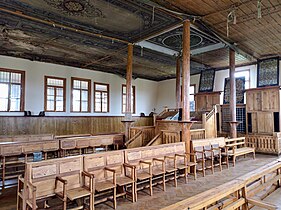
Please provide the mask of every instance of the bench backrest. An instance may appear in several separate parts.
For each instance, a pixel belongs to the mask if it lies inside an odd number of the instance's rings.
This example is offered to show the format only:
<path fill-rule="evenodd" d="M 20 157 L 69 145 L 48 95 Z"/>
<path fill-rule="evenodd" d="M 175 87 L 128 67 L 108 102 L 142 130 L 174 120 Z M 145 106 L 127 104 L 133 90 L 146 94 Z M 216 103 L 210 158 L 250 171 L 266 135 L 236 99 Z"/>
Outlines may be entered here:
<path fill-rule="evenodd" d="M 52 134 L 37 134 L 35 135 L 23 135 L 7 136 L 0 136 L 0 142 L 26 142 L 43 141 L 52 140 L 54 139 L 54 135 Z"/>
<path fill-rule="evenodd" d="M 220 138 L 203 139 L 196 140 L 192 140 L 192 149 L 194 149 L 196 147 L 200 147 L 209 146 L 213 144 L 219 144 L 220 147 L 224 147 L 226 145 L 225 138 L 223 137 L 218 137 Z"/>
<path fill-rule="evenodd" d="M 117 135 L 98 135 L 96 136 L 88 136 L 82 137 L 64 138 L 59 140 L 60 142 L 60 148 L 64 150 L 67 150 L 81 148 L 95 147 L 112 145 L 114 142 L 115 136 Z"/>
<path fill-rule="evenodd" d="M 55 194 L 55 181 L 57 176 L 67 180 L 66 188 L 71 189 L 76 188 L 82 186 L 82 175 L 81 175 L 83 168 L 83 156 L 72 157 L 60 158 L 56 159 L 37 162 L 26 163 L 25 176 L 25 181 L 30 183 L 36 186 L 36 198 L 42 198 L 51 196 Z M 58 188 L 57 192 L 62 192 L 62 184 L 58 181 Z M 30 190 L 28 193 L 29 197 L 31 196 Z"/>
<path fill-rule="evenodd" d="M 40 152 L 55 151 L 59 150 L 59 142 L 56 140 L 39 140 L 41 141 L 25 142 L 4 142 L 0 143 L 0 155 L 3 156 L 11 156 L 25 154 L 30 154 L 34 152 Z"/>
<path fill-rule="evenodd" d="M 112 173 L 105 170 L 103 169 L 106 167 L 116 170 L 118 176 L 119 175 L 124 173 L 123 163 L 124 165 L 124 151 L 122 150 L 118 150 L 116 151 L 112 151 L 99 153 L 84 155 L 83 157 L 84 167 L 84 171 L 94 174 L 97 181 L 106 179 L 112 177 Z"/>
<path fill-rule="evenodd" d="M 241 147 L 245 146 L 245 137 L 238 137 L 240 138 L 225 139 L 226 145 L 236 145 L 237 147 Z"/>
<path fill-rule="evenodd" d="M 177 153 L 180 154 L 184 154 L 185 152 L 185 146 L 184 142 L 177 142 L 179 143 L 165 144 L 161 145 L 144 147 L 129 149 L 124 150 L 125 154 L 125 162 L 131 164 L 135 164 L 142 160 L 146 161 L 151 162 L 153 158 L 162 158 L 162 160 L 165 155 L 170 156 L 168 155 L 173 155 Z"/>

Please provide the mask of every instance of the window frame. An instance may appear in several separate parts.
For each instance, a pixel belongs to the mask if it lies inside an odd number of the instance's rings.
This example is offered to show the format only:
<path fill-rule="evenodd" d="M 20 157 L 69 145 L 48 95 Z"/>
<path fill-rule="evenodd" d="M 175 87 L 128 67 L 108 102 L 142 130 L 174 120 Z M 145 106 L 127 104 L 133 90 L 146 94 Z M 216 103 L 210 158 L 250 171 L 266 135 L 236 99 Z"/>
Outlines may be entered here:
<path fill-rule="evenodd" d="M 23 112 L 25 108 L 25 71 L 21 70 L 8 69 L 4 68 L 0 68 L 0 71 L 5 72 L 14 73 L 21 74 L 21 81 L 20 85 L 21 85 L 20 104 L 20 110 L 18 111 L 10 111 L 11 105 L 10 99 L 11 87 L 10 89 L 11 84 L 20 84 L 18 83 L 11 83 L 9 80 L 9 83 L 2 83 L 5 84 L 9 84 L 8 93 L 8 106 L 7 111 L 0 111 L 1 113 L 6 112 Z M 10 81 L 10 78 L 9 79 Z"/>
<path fill-rule="evenodd" d="M 66 112 L 66 78 L 57 77 L 53 76 L 49 76 L 45 75 L 44 78 L 44 109 L 45 112 Z M 57 111 L 56 108 L 56 97 L 57 97 L 55 94 L 54 103 L 55 103 L 54 106 L 55 109 L 53 111 L 51 110 L 47 110 L 47 91 L 48 87 L 61 88 L 63 88 L 63 110 L 61 111 Z M 63 86 L 58 86 L 48 85 L 47 82 L 48 79 L 53 79 L 62 80 L 63 82 Z"/>
<path fill-rule="evenodd" d="M 94 113 L 109 113 L 110 111 L 110 88 L 109 90 L 110 85 L 107 83 L 94 82 Z M 96 92 L 106 92 L 107 94 L 107 108 L 106 112 L 103 111 L 102 106 L 102 100 L 101 103 L 101 111 L 96 111 Z M 96 85 L 103 85 L 107 86 L 107 91 L 104 91 L 96 90 Z"/>
<path fill-rule="evenodd" d="M 135 85 L 132 85 L 133 97 L 133 110 L 131 110 L 132 114 L 135 114 L 136 112 L 136 89 Z M 124 114 L 125 114 L 126 110 L 124 112 L 123 109 L 123 104 L 124 106 L 123 101 L 123 95 L 127 96 L 126 95 L 126 94 L 123 93 L 123 87 L 127 88 L 126 87 L 126 84 L 122 84 L 121 93 L 121 113 Z"/>
<path fill-rule="evenodd" d="M 71 106 L 70 112 L 75 113 L 91 113 L 91 79 L 80 78 L 76 77 L 71 77 Z M 88 82 L 88 110 L 86 111 L 81 111 L 81 106 L 82 108 L 81 104 L 82 100 L 81 102 L 81 90 L 83 89 L 77 89 L 73 88 L 74 82 L 74 80 L 84 81 Z M 73 111 L 73 90 L 80 90 L 80 111 Z"/>

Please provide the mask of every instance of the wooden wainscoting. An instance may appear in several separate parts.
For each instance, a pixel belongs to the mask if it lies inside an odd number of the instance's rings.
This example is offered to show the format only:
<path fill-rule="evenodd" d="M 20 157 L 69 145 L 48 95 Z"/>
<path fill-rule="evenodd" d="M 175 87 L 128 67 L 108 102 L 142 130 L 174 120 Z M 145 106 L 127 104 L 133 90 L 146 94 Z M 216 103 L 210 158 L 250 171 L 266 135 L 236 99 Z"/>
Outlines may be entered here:
<path fill-rule="evenodd" d="M 73 116 L 66 116 L 54 117 L 50 116 L 44 117 L 18 117 L 8 116 L 6 117 L 0 117 L 0 135 L 13 135 L 36 134 L 51 134 L 58 135 L 77 134 L 92 133 L 90 134 L 113 133 L 119 133 L 124 131 L 124 126 L 122 122 L 124 117 L 120 116 L 83 116 L 79 117 Z M 153 117 L 133 117 L 134 122 L 132 126 L 153 126 Z"/>

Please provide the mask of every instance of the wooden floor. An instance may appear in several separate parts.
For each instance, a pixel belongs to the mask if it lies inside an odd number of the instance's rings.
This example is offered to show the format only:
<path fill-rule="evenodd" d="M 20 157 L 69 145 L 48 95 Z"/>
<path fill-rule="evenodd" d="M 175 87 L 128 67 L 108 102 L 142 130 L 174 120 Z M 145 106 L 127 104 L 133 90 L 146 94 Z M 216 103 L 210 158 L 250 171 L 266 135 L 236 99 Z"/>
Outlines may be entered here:
<path fill-rule="evenodd" d="M 195 181 L 190 177 L 188 184 L 184 184 L 184 179 L 179 180 L 177 188 L 173 187 L 173 181 L 167 183 L 167 191 L 165 192 L 162 191 L 161 186 L 153 188 L 154 194 L 151 198 L 148 194 L 148 191 L 138 191 L 138 202 L 133 203 L 123 198 L 118 198 L 117 203 L 117 209 L 128 210 L 136 209 L 143 210 L 157 210 L 162 207 L 167 206 L 192 196 L 232 180 L 236 178 L 262 166 L 272 161 L 277 159 L 277 156 L 261 155 L 258 154 L 256 160 L 253 160 L 251 155 L 245 158 L 239 158 L 235 167 L 231 167 L 227 170 L 225 165 L 222 172 L 217 171 L 212 176 L 208 170 L 207 175 L 204 179 L 199 172 L 199 178 Z M 0 197 L 0 210 L 15 210 L 16 202 L 16 188 L 11 188 L 4 191 Z M 108 202 L 103 204 L 95 205 L 96 209 L 111 209 L 112 203 Z M 276 205 L 281 206 L 280 197 L 281 191 L 276 191 L 276 194 L 272 194 L 272 199 L 276 199 Z M 277 199 L 279 195 L 279 200 Z"/>

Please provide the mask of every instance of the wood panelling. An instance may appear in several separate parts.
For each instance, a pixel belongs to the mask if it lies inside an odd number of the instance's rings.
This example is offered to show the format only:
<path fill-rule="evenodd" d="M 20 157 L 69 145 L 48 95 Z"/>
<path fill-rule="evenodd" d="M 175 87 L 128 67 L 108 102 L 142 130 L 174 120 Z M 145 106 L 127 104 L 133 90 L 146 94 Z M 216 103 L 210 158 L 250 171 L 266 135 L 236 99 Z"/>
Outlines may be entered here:
<path fill-rule="evenodd" d="M 52 134 L 57 135 L 78 134 L 89 133 L 93 134 L 110 133 L 117 132 L 119 133 L 124 131 L 124 126 L 121 120 L 123 120 L 123 116 L 108 116 L 96 117 L 98 116 L 90 117 L 38 117 L 12 117 L 0 117 L 0 135 L 12 135 L 35 134 Z M 132 126 L 149 126 L 153 125 L 153 117 L 133 117 L 134 122 Z"/>

